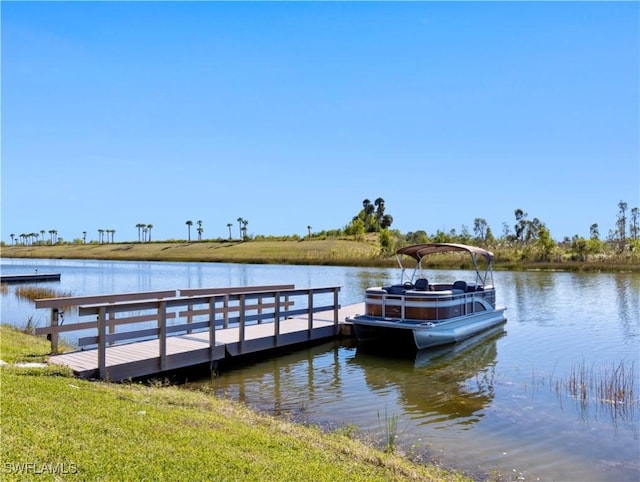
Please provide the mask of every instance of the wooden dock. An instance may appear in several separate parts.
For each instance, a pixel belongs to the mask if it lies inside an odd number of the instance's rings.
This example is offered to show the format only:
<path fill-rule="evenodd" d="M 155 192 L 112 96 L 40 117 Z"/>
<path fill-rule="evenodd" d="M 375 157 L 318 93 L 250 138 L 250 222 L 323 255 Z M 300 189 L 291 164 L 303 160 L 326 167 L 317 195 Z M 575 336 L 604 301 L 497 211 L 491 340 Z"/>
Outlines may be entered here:
<path fill-rule="evenodd" d="M 312 342 L 331 339 L 350 331 L 345 323 L 345 317 L 364 311 L 364 303 L 342 307 L 338 303 L 338 287 L 296 289 L 292 285 L 188 290 L 111 295 L 95 297 L 61 298 L 36 301 L 36 308 L 50 307 L 52 311 L 52 326 L 37 329 L 36 334 L 50 334 L 53 348 L 57 345 L 57 334 L 81 330 L 96 334 L 79 338 L 78 343 L 87 349 L 51 356 L 50 363 L 69 366 L 77 376 L 115 381 L 144 376 L 154 376 L 172 370 L 203 364 L 213 364 L 224 359 Z M 61 307 L 76 303 L 80 320 L 70 324 L 60 324 Z M 91 321 L 80 321 L 89 317 Z"/>
<path fill-rule="evenodd" d="M 46 282 L 51 281 L 60 281 L 62 275 L 58 273 L 34 273 L 32 274 L 4 274 L 0 275 L 0 282 L 3 283 L 13 284 L 20 283 Z"/>

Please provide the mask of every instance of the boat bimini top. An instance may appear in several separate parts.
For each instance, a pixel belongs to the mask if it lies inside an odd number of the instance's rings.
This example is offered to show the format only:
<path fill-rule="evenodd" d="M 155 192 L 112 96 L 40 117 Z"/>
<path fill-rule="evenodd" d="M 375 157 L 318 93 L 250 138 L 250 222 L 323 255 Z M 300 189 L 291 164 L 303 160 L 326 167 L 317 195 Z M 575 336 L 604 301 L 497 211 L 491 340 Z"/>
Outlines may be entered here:
<path fill-rule="evenodd" d="M 396 252 L 398 262 L 402 270 L 402 278 L 404 281 L 405 275 L 405 268 L 402 262 L 402 256 L 408 256 L 412 258 L 416 261 L 416 265 L 411 276 L 409 277 L 409 281 L 422 277 L 422 268 L 421 263 L 423 258 L 429 255 L 437 253 L 458 252 L 465 252 L 469 253 L 476 273 L 476 284 L 483 286 L 493 286 L 492 260 L 495 255 L 491 252 L 479 247 L 453 243 L 427 243 L 423 244 L 412 245 L 400 248 Z M 484 274 L 481 274 L 478 263 L 478 256 L 482 256 L 486 261 L 486 268 Z"/>

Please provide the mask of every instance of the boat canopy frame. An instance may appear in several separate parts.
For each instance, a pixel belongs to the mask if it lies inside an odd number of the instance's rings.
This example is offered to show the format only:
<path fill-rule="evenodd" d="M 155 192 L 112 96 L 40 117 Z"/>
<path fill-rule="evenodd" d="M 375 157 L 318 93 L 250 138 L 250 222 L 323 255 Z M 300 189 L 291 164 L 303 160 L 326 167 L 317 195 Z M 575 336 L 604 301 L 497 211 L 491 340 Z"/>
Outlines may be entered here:
<path fill-rule="evenodd" d="M 425 277 L 423 274 L 422 261 L 425 257 L 436 253 L 459 252 L 468 252 L 472 261 L 476 276 L 475 282 L 477 286 L 494 287 L 492 266 L 494 255 L 492 252 L 479 247 L 455 243 L 426 243 L 413 245 L 400 248 L 396 251 L 396 256 L 401 269 L 401 282 L 407 281 L 412 282 L 416 279 Z M 415 260 L 416 264 L 410 276 L 406 275 L 407 269 L 402 262 L 403 256 L 407 256 Z M 483 257 L 486 262 L 486 268 L 482 274 L 478 261 L 479 256 Z"/>

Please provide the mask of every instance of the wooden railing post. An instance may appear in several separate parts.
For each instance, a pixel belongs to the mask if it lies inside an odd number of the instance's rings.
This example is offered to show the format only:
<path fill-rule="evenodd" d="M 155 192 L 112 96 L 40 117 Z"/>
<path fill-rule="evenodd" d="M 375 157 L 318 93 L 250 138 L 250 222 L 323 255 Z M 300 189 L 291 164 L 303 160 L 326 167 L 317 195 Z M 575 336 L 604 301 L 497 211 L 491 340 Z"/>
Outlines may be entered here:
<path fill-rule="evenodd" d="M 106 354 L 106 306 L 100 306 L 98 313 L 98 360 L 99 378 L 103 380 L 107 379 Z"/>
<path fill-rule="evenodd" d="M 189 304 L 187 307 L 188 314 L 187 315 L 187 324 L 191 324 L 193 320 L 192 312 L 193 308 L 193 304 Z M 187 329 L 187 334 L 191 334 L 192 332 L 192 330 L 191 329 Z"/>
<path fill-rule="evenodd" d="M 109 334 L 114 334 L 115 332 L 115 326 L 113 322 L 114 317 L 115 319 L 115 314 L 113 313 L 108 313 L 107 316 L 107 322 L 108 330 Z M 115 344 L 115 342 L 110 340 L 109 344 L 110 346 Z"/>
<path fill-rule="evenodd" d="M 166 301 L 159 301 L 158 306 L 158 317 L 159 339 L 159 347 L 160 367 L 161 371 L 166 369 L 166 360 L 167 352 L 166 348 L 167 342 L 166 305 Z"/>
<path fill-rule="evenodd" d="M 339 323 L 339 296 L 338 296 L 340 288 L 338 287 L 334 287 L 333 294 L 334 316 L 334 325 L 337 327 Z"/>
<path fill-rule="evenodd" d="M 239 298 L 239 341 L 241 345 L 245 339 L 245 295 L 240 293 Z"/>
<path fill-rule="evenodd" d="M 57 353 L 58 349 L 58 342 L 59 336 L 57 332 L 51 332 L 49 335 L 51 346 L 51 350 L 53 354 Z M 58 308 L 51 308 L 51 327 L 58 327 L 59 312 Z"/>
<path fill-rule="evenodd" d="M 225 293 L 224 297 L 223 306 L 224 310 L 223 315 L 224 322 L 223 320 L 223 328 L 228 328 L 229 322 L 229 295 Z"/>
<path fill-rule="evenodd" d="M 209 303 L 208 307 L 209 313 L 208 312 L 209 322 L 208 328 L 209 330 L 209 357 L 212 361 L 214 355 L 215 345 L 215 306 L 216 300 L 215 296 L 209 297 Z"/>
<path fill-rule="evenodd" d="M 275 346 L 278 346 L 279 341 L 280 329 L 280 293 L 275 291 L 274 296 L 274 330 Z"/>

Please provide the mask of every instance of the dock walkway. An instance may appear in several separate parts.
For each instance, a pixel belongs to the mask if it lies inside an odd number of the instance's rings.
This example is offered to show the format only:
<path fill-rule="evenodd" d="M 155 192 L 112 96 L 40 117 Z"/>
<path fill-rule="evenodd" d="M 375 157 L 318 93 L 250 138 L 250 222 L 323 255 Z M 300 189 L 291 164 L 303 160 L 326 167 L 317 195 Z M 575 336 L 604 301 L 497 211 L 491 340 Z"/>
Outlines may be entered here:
<path fill-rule="evenodd" d="M 168 371 L 203 364 L 213 364 L 223 359 L 316 341 L 332 339 L 345 332 L 345 317 L 364 311 L 364 303 L 342 307 L 338 303 L 339 287 L 295 289 L 292 284 L 269 286 L 229 288 L 199 289 L 37 300 L 36 308 L 51 308 L 51 326 L 37 328 L 36 334 L 47 334 L 51 339 L 53 353 L 57 351 L 58 335 L 73 331 L 93 335 L 77 338 L 81 350 L 50 356 L 50 363 L 69 366 L 78 377 L 115 381 L 144 376 L 155 376 Z M 78 320 L 69 320 L 70 306 L 77 306 Z M 66 310 L 67 323 L 61 323 L 62 309 Z"/>
<path fill-rule="evenodd" d="M 166 352 L 165 371 L 219 361 L 230 357 L 316 341 L 335 338 L 345 330 L 342 326 L 346 317 L 363 312 L 364 303 L 354 305 L 350 305 L 339 310 L 339 323 L 337 329 L 334 324 L 332 311 L 317 313 L 313 316 L 313 326 L 311 332 L 308 331 L 309 318 L 302 316 L 285 320 L 280 323 L 280 333 L 276 342 L 274 335 L 274 323 L 264 323 L 245 327 L 244 341 L 240 342 L 239 327 L 216 330 L 216 340 L 213 354 L 210 353 L 208 332 L 203 332 L 167 337 L 166 342 Z M 155 339 L 116 346 L 106 347 L 106 378 L 112 381 L 117 381 L 133 377 L 159 374 L 159 340 Z M 98 349 L 91 349 L 51 356 L 49 362 L 70 367 L 76 375 L 82 378 L 99 378 Z"/>

